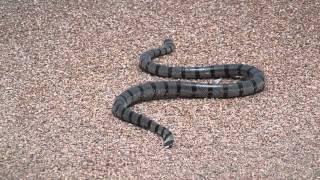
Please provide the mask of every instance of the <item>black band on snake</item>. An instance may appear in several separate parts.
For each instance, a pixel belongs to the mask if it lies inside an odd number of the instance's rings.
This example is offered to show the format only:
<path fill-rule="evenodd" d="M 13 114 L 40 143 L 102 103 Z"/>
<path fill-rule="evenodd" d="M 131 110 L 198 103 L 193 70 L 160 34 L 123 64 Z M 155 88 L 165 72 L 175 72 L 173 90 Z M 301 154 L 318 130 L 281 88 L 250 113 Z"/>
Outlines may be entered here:
<path fill-rule="evenodd" d="M 176 81 L 166 81 L 148 82 L 135 86 L 131 87 L 116 97 L 112 110 L 113 115 L 122 120 L 158 134 L 164 141 L 164 146 L 168 148 L 172 147 L 174 140 L 173 135 L 170 130 L 144 115 L 135 112 L 130 109 L 131 106 L 139 102 L 148 101 L 156 99 L 181 98 L 225 98 L 240 97 L 254 94 L 263 90 L 265 85 L 264 76 L 263 72 L 256 68 L 256 67 L 244 64 L 229 64 L 215 65 L 200 67 L 172 67 L 155 63 L 153 61 L 154 58 L 172 53 L 175 49 L 175 46 L 172 40 L 166 39 L 163 46 L 160 48 L 152 49 L 145 52 L 140 56 L 140 68 L 145 72 L 162 77 L 166 77 L 178 79 L 204 79 L 225 78 L 240 79 L 236 82 L 227 84 L 220 84 L 198 83 L 178 80 Z"/>

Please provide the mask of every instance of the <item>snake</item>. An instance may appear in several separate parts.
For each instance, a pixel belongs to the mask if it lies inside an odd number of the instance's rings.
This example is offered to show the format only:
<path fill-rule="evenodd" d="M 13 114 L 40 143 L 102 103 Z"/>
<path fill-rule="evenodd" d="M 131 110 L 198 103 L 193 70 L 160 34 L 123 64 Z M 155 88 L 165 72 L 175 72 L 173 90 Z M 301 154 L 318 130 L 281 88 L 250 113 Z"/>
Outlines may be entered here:
<path fill-rule="evenodd" d="M 171 148 L 174 143 L 174 137 L 172 132 L 167 128 L 143 114 L 135 112 L 130 108 L 137 103 L 148 101 L 163 99 L 186 98 L 227 98 L 242 97 L 255 94 L 262 91 L 265 86 L 265 77 L 263 72 L 254 66 L 246 64 L 218 64 L 203 66 L 186 67 L 182 66 L 169 66 L 153 62 L 155 58 L 169 54 L 175 51 L 176 47 L 172 39 L 167 37 L 164 41 L 161 47 L 148 50 L 141 54 L 139 58 L 139 66 L 141 70 L 152 75 L 154 75 L 165 78 L 171 78 L 177 80 L 148 81 L 128 88 L 115 98 L 112 108 L 112 114 L 116 117 L 121 120 L 152 132 L 160 136 L 163 140 L 163 144 L 165 148 Z M 218 79 L 216 78 L 234 79 L 235 81 L 231 83 L 224 83 L 220 84 L 196 82 L 190 80 L 205 79 Z"/>

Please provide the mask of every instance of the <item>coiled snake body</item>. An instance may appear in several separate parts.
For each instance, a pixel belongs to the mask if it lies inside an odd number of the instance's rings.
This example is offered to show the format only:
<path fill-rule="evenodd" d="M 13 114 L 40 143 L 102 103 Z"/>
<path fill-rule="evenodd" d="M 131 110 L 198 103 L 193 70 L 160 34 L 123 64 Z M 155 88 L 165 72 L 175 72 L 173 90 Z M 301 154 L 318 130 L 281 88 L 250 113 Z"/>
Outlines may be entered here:
<path fill-rule="evenodd" d="M 175 50 L 175 46 L 172 40 L 166 39 L 163 46 L 160 48 L 152 49 L 145 52 L 140 56 L 140 63 L 139 65 L 142 70 L 148 73 L 162 77 L 167 77 L 179 79 L 198 79 L 221 78 L 226 78 L 241 79 L 235 83 L 223 84 L 209 84 L 184 81 L 166 81 L 148 82 L 135 86 L 131 87 L 117 96 L 113 105 L 112 110 L 113 115 L 124 121 L 154 132 L 164 139 L 164 147 L 168 148 L 172 147 L 174 140 L 173 136 L 169 129 L 161 125 L 144 115 L 135 112 L 130 109 L 131 106 L 139 102 L 157 99 L 180 98 L 228 98 L 245 96 L 254 94 L 263 90 L 265 85 L 263 72 L 255 67 L 244 64 L 226 64 L 201 67 L 169 67 L 165 65 L 157 64 L 153 62 L 154 58 L 164 55 L 169 54 Z"/>

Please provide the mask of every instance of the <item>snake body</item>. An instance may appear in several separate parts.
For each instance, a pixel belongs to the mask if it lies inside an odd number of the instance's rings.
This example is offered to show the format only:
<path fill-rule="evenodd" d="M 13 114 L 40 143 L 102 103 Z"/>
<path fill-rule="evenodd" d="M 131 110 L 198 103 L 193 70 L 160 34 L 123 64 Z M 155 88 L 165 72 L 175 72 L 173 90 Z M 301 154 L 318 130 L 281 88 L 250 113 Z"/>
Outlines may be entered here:
<path fill-rule="evenodd" d="M 198 79 L 221 78 L 226 78 L 241 79 L 234 83 L 220 84 L 198 83 L 178 80 L 174 81 L 164 81 L 148 82 L 138 85 L 129 88 L 116 97 L 112 110 L 113 115 L 124 121 L 153 132 L 163 138 L 165 148 L 171 148 L 174 142 L 174 137 L 170 130 L 144 115 L 135 112 L 130 109 L 131 106 L 139 102 L 157 99 L 180 98 L 225 98 L 240 97 L 254 94 L 263 90 L 265 85 L 264 77 L 264 73 L 256 67 L 244 64 L 229 64 L 215 65 L 200 67 L 172 67 L 155 63 L 153 61 L 154 58 L 172 53 L 175 49 L 175 45 L 171 39 L 166 39 L 162 47 L 149 50 L 141 54 L 139 67 L 145 72 L 162 77 L 167 77 L 177 79 Z"/>

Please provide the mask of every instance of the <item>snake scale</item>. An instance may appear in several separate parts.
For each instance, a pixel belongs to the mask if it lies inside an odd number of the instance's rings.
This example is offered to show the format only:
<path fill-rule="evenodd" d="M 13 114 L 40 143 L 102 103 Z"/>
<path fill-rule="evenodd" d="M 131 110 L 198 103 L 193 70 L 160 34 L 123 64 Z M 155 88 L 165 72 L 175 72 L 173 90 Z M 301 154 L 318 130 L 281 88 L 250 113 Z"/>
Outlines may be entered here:
<path fill-rule="evenodd" d="M 170 130 L 144 115 L 135 112 L 130 109 L 131 106 L 139 102 L 148 101 L 156 99 L 181 98 L 225 98 L 240 97 L 254 94 L 263 90 L 265 85 L 264 74 L 262 71 L 253 66 L 242 64 L 225 64 L 200 67 L 172 67 L 155 63 L 152 61 L 157 57 L 172 53 L 175 49 L 175 45 L 171 39 L 165 39 L 162 47 L 149 50 L 141 54 L 139 66 L 143 71 L 157 76 L 178 79 L 208 79 L 225 78 L 238 79 L 235 83 L 221 84 L 198 83 L 187 81 L 182 81 L 178 80 L 174 81 L 164 81 L 148 82 L 138 85 L 129 88 L 116 97 L 112 109 L 113 115 L 122 120 L 153 132 L 163 138 L 165 148 L 171 148 L 174 142 L 174 137 Z"/>

